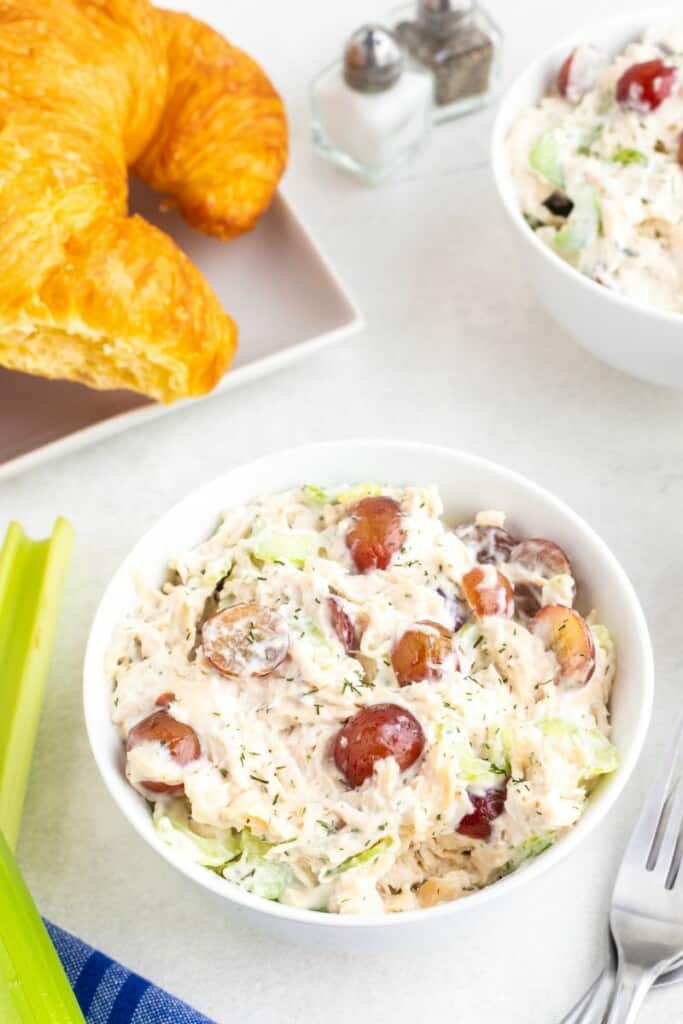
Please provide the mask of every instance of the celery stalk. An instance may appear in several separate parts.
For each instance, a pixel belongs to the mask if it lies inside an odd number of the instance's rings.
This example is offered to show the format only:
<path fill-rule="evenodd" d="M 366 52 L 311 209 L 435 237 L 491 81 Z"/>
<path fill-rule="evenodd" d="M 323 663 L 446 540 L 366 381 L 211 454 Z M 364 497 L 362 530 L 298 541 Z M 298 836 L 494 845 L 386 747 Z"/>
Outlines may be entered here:
<path fill-rule="evenodd" d="M 56 952 L 3 836 L 0 831 L 0 1021 L 4 1024 L 83 1024 L 84 1020 Z"/>
<path fill-rule="evenodd" d="M 0 555 L 0 827 L 11 850 L 16 846 L 23 804 L 43 698 L 64 581 L 73 542 L 73 529 L 65 519 L 58 519 L 50 539 L 35 542 L 29 539 L 17 523 L 10 523 Z"/>
<path fill-rule="evenodd" d="M 17 523 L 10 524 L 0 554 L 0 1021 L 4 1024 L 84 1024 L 84 1020 L 56 952 L 11 854 L 17 839 L 62 592 L 73 541 L 73 530 L 67 521 L 58 518 L 49 540 L 32 542 Z"/>

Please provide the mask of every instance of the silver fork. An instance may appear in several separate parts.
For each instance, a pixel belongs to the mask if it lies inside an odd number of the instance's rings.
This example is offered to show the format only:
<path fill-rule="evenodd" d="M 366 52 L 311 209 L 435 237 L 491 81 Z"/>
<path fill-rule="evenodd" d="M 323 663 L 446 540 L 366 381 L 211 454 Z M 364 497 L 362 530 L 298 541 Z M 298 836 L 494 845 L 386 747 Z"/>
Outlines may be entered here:
<path fill-rule="evenodd" d="M 610 961 L 608 965 L 584 994 L 577 1002 L 569 1013 L 562 1019 L 561 1024 L 603 1024 L 605 1014 L 613 991 L 616 978 L 616 965 Z M 674 961 L 668 970 L 658 977 L 653 987 L 658 990 L 683 981 L 683 955 Z"/>
<path fill-rule="evenodd" d="M 615 987 L 605 1024 L 633 1024 L 647 992 L 659 975 L 670 969 L 683 951 L 683 879 L 679 879 L 683 849 L 683 774 L 681 764 L 683 728 L 679 726 L 670 756 L 666 758 L 656 783 L 647 798 L 621 864 L 612 897 L 610 925 L 618 956 L 618 967 Z"/>

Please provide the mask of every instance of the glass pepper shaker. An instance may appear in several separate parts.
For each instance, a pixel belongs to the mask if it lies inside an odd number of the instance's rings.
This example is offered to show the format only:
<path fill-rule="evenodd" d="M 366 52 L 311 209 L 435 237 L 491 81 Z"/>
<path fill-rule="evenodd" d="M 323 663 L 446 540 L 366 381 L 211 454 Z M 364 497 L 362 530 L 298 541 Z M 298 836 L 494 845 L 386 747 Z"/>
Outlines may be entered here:
<path fill-rule="evenodd" d="M 311 92 L 314 145 L 319 153 L 330 161 L 351 171 L 371 183 L 379 183 L 416 151 L 423 143 L 431 125 L 432 86 L 430 76 L 419 66 L 406 66 L 400 47 L 392 34 L 380 25 L 369 24 L 357 30 L 347 42 L 342 59 L 326 69 L 313 82 Z"/>
<path fill-rule="evenodd" d="M 441 121 L 459 116 L 486 105 L 494 96 L 499 76 L 503 34 L 485 9 L 475 0 L 413 0 L 410 4 L 394 10 L 392 17 L 396 38 L 414 63 L 428 70 L 432 74 L 434 94 L 434 120 Z"/>

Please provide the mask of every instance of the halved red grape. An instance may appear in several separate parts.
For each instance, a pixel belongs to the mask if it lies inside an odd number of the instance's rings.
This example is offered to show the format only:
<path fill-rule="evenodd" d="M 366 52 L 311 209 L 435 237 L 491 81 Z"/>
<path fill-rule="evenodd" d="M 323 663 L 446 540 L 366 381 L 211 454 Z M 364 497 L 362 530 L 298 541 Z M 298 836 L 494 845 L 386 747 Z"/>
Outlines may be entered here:
<path fill-rule="evenodd" d="M 481 618 L 489 616 L 501 616 L 511 618 L 514 613 L 514 604 L 512 588 L 508 578 L 488 565 L 486 568 L 476 567 L 466 573 L 462 580 L 462 585 L 465 596 L 469 604 L 477 616 Z"/>
<path fill-rule="evenodd" d="M 456 831 L 461 834 L 473 839 L 486 840 L 490 838 L 492 831 L 492 822 L 503 813 L 507 794 L 505 788 L 497 787 L 488 789 L 482 793 L 468 791 L 468 795 L 473 807 L 472 811 L 461 819 Z"/>
<path fill-rule="evenodd" d="M 623 106 L 641 113 L 647 113 L 657 109 L 672 92 L 677 73 L 676 67 L 667 65 L 659 57 L 651 60 L 635 64 L 626 70 L 618 80 L 616 90 L 617 101 Z"/>
<path fill-rule="evenodd" d="M 551 541 L 540 538 L 534 538 L 523 541 L 512 550 L 510 560 L 521 565 L 522 567 L 546 580 L 561 574 L 572 574 L 571 565 L 565 553 L 560 546 Z"/>
<path fill-rule="evenodd" d="M 346 536 L 346 545 L 359 572 L 364 572 L 374 569 L 386 569 L 390 563 L 393 556 L 401 547 L 405 538 L 401 525 L 401 508 L 399 503 L 392 498 L 384 496 L 370 496 L 362 499 L 355 504 L 350 512 L 354 521 Z"/>
<path fill-rule="evenodd" d="M 517 542 L 506 530 L 501 527 L 489 525 L 481 525 L 474 522 L 469 522 L 456 527 L 455 532 L 479 564 L 493 564 L 509 561 L 511 551 Z"/>
<path fill-rule="evenodd" d="M 581 45 L 573 49 L 562 64 L 557 79 L 557 87 L 560 94 L 572 104 L 578 104 L 585 94 L 594 88 L 600 73 L 606 66 L 608 62 L 607 55 L 590 45 Z"/>
<path fill-rule="evenodd" d="M 338 600 L 330 595 L 326 600 L 332 626 L 337 636 L 346 652 L 356 651 L 358 645 L 358 641 L 355 627 L 350 617 L 345 611 Z"/>
<path fill-rule="evenodd" d="M 558 605 L 549 605 L 542 608 L 533 619 L 530 628 L 532 633 L 541 639 L 547 649 L 553 652 L 558 662 L 560 673 L 557 682 L 563 685 L 582 685 L 589 681 L 595 669 L 595 647 L 591 630 L 580 614 L 573 609 Z"/>
<path fill-rule="evenodd" d="M 228 677 L 251 676 L 264 676 L 275 670 L 286 658 L 289 646 L 289 632 L 285 621 L 277 612 L 254 603 L 241 603 L 219 611 L 204 622 L 201 629 L 203 653 L 217 671 Z"/>
<path fill-rule="evenodd" d="M 392 651 L 391 659 L 393 668 L 400 686 L 404 686 L 425 680 L 435 680 L 441 677 L 443 664 L 454 650 L 452 633 L 438 622 L 425 621 L 404 632 Z"/>
<path fill-rule="evenodd" d="M 560 67 L 557 77 L 557 87 L 560 95 L 566 98 L 569 87 L 569 83 L 571 67 L 576 51 L 576 47 L 567 56 Z"/>
<path fill-rule="evenodd" d="M 410 711 L 396 704 L 384 703 L 365 707 L 344 724 L 337 735 L 334 746 L 334 759 L 337 767 L 352 787 L 358 787 L 372 775 L 376 761 L 393 756 L 402 772 L 412 766 L 421 755 L 424 748 L 425 738 L 421 725 Z"/>
<path fill-rule="evenodd" d="M 201 754 L 201 746 L 196 733 L 191 727 L 175 719 L 165 710 L 159 710 L 136 724 L 130 731 L 127 738 L 126 750 L 130 751 L 144 742 L 157 742 L 165 747 L 172 759 L 180 765 L 185 765 L 199 758 Z M 180 795 L 184 790 L 183 784 L 170 784 L 153 780 L 147 780 L 141 783 L 144 787 L 153 792 Z"/>
<path fill-rule="evenodd" d="M 444 600 L 448 614 L 451 620 L 451 630 L 455 633 L 463 626 L 470 616 L 470 610 L 468 605 L 458 597 L 451 593 L 447 592 L 441 588 L 437 588 L 437 591 Z"/>
<path fill-rule="evenodd" d="M 528 619 L 532 619 L 542 605 L 542 590 L 537 586 L 528 584 L 516 583 L 513 589 L 515 612 L 519 615 Z"/>
<path fill-rule="evenodd" d="M 518 564 L 528 571 L 544 580 L 549 580 L 560 574 L 572 575 L 572 568 L 564 551 L 556 543 L 540 538 L 534 538 L 522 542 L 514 548 L 511 554 L 511 562 Z M 514 591 L 515 609 L 529 617 L 533 616 L 542 604 L 542 585 L 529 582 L 515 584 Z"/>

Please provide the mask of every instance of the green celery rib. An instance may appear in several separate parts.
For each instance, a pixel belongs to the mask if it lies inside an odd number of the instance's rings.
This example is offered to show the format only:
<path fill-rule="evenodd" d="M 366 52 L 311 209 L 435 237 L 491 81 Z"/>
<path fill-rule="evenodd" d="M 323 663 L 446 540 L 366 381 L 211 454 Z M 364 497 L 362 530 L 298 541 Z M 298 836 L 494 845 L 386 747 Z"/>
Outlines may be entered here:
<path fill-rule="evenodd" d="M 0 827 L 11 849 L 15 849 L 42 704 L 64 582 L 73 543 L 73 529 L 65 519 L 58 519 L 50 539 L 32 542 L 17 523 L 10 523 L 0 555 Z"/>
<path fill-rule="evenodd" d="M 84 1024 L 84 1020 L 58 957 L 12 855 L 18 833 L 66 573 L 73 543 L 73 530 L 66 520 L 58 519 L 49 540 L 33 542 L 17 523 L 10 524 L 0 554 L 0 1021 L 4 1024 Z"/>
<path fill-rule="evenodd" d="M 54 947 L 4 838 L 0 832 L 0 1021 L 4 1024 L 84 1024 L 84 1020 Z"/>

